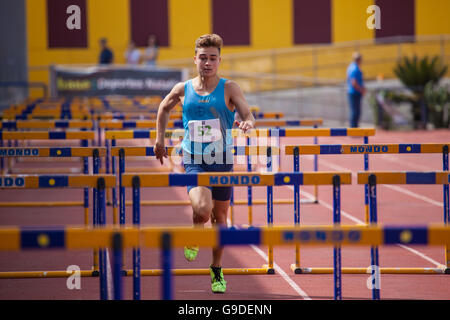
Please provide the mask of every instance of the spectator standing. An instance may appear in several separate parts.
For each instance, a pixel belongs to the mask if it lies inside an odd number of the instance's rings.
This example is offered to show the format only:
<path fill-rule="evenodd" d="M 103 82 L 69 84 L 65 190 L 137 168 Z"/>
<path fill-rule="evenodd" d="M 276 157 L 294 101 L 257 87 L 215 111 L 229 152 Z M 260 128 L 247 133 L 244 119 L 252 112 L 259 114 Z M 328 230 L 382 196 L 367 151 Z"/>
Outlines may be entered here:
<path fill-rule="evenodd" d="M 145 65 L 152 66 L 156 66 L 156 59 L 157 61 L 159 51 L 157 37 L 153 34 L 149 36 L 148 41 L 148 45 L 146 49 L 145 50 L 143 58 L 144 62 Z"/>
<path fill-rule="evenodd" d="M 99 42 L 101 49 L 101 51 L 99 57 L 99 64 L 112 64 L 114 59 L 114 56 L 112 51 L 107 45 L 107 39 L 105 38 L 101 38 Z"/>
<path fill-rule="evenodd" d="M 355 52 L 352 57 L 353 59 L 352 63 L 348 66 L 347 71 L 347 90 L 350 109 L 350 127 L 355 128 L 359 127 L 359 123 L 361 112 L 361 102 L 366 90 L 364 86 L 363 74 L 360 68 L 362 61 L 362 57 L 359 52 Z"/>
<path fill-rule="evenodd" d="M 127 50 L 125 53 L 125 55 L 126 63 L 132 65 L 138 65 L 140 62 L 141 54 L 139 50 L 135 45 L 134 42 L 130 42 Z"/>

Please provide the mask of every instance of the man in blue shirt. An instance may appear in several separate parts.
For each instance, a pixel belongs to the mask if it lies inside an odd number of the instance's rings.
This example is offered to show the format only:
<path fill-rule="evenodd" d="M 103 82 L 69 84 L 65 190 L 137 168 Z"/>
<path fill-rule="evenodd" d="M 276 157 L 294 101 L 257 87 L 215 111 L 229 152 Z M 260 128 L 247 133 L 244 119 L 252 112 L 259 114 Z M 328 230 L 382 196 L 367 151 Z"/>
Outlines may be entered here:
<path fill-rule="evenodd" d="M 100 39 L 101 52 L 99 58 L 99 64 L 109 64 L 113 63 L 113 53 L 108 47 L 106 38 L 101 38 L 103 39 Z"/>
<path fill-rule="evenodd" d="M 362 55 L 358 52 L 353 53 L 353 59 L 352 63 L 348 66 L 347 71 L 347 84 L 348 88 L 347 90 L 350 108 L 350 127 L 355 128 L 359 126 L 359 122 L 361 111 L 361 101 L 366 91 L 363 80 L 363 75 L 360 69 L 360 67 L 362 60 Z"/>

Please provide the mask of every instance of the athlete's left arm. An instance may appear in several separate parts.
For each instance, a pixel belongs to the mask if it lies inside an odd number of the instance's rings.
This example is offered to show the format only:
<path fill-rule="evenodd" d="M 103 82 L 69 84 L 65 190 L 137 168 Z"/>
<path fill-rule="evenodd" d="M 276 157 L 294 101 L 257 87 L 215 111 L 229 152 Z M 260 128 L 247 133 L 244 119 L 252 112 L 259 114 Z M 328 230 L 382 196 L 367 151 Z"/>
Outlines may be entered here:
<path fill-rule="evenodd" d="M 239 124 L 239 128 L 244 131 L 244 133 L 251 129 L 255 128 L 255 119 L 253 115 L 250 110 L 250 106 L 246 100 L 242 91 L 238 84 L 234 81 L 228 80 L 226 84 L 227 95 L 229 96 L 231 104 L 235 106 L 237 112 L 242 120 Z"/>

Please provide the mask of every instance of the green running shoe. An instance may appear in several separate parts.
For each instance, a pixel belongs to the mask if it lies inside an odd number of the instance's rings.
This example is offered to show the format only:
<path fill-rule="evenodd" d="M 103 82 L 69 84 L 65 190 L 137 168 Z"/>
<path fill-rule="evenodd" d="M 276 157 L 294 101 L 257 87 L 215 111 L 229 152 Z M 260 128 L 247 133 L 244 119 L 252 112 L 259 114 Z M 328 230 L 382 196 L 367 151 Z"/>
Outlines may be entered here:
<path fill-rule="evenodd" d="M 227 283 L 224 279 L 222 269 L 221 267 L 214 267 L 210 266 L 211 284 L 211 288 L 213 293 L 225 293 L 226 289 L 226 285 Z"/>
<path fill-rule="evenodd" d="M 184 249 L 184 253 L 186 260 L 190 261 L 194 261 L 196 259 L 199 249 L 199 247 L 197 246 L 190 246 L 192 247 L 185 246 Z"/>

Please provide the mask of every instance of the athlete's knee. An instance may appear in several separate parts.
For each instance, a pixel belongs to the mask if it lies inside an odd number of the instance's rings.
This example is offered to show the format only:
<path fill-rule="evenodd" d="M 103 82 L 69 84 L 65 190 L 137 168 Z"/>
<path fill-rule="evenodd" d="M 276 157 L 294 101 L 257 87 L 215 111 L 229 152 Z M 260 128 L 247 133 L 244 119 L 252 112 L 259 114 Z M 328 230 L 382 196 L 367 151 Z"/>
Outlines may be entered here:
<path fill-rule="evenodd" d="M 211 215 L 212 209 L 212 205 L 205 201 L 204 202 L 200 202 L 194 205 L 193 206 L 194 217 L 194 221 L 198 223 L 207 223 Z"/>
<path fill-rule="evenodd" d="M 219 209 L 215 208 L 213 211 L 213 217 L 212 222 L 215 224 L 226 225 L 227 223 L 227 216 L 228 208 L 226 209 Z"/>

